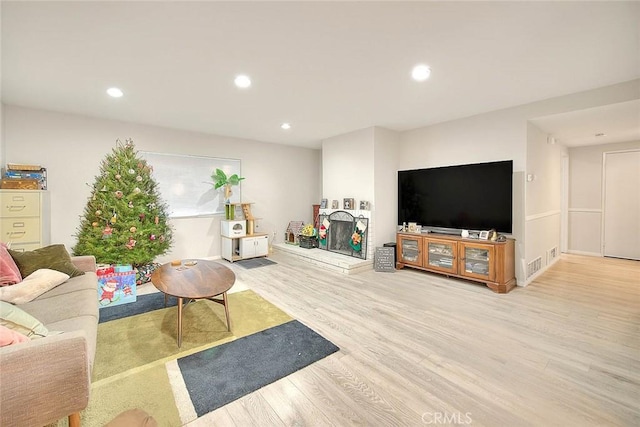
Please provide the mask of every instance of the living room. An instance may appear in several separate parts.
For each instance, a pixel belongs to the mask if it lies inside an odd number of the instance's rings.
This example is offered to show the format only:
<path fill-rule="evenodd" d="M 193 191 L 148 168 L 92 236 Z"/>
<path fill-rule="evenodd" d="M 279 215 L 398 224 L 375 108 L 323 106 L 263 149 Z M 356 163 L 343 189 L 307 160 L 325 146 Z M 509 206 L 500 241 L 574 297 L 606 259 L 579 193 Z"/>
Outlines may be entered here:
<path fill-rule="evenodd" d="M 584 190 L 581 186 L 601 181 L 602 169 L 585 167 L 578 177 L 562 166 L 583 155 L 584 148 L 551 143 L 542 118 L 630 103 L 636 106 L 640 97 L 637 37 L 630 41 L 624 38 L 637 33 L 637 22 L 627 19 L 637 11 L 637 3 L 595 4 L 592 11 L 578 12 L 585 4 L 550 6 L 544 10 L 522 3 L 516 14 L 522 26 L 528 13 L 534 13 L 540 26 L 518 35 L 538 48 L 524 63 L 520 50 L 512 51 L 517 60 L 476 63 L 482 55 L 498 54 L 498 49 L 475 54 L 479 44 L 461 52 L 469 53 L 469 60 L 451 60 L 447 73 L 459 73 L 470 64 L 509 71 L 491 76 L 490 83 L 467 76 L 463 88 L 437 89 L 442 99 L 415 102 L 414 98 L 427 97 L 443 73 L 444 57 L 434 60 L 432 77 L 424 83 L 410 82 L 409 69 L 394 71 L 408 80 L 399 86 L 407 99 L 382 100 L 389 93 L 373 91 L 375 79 L 356 89 L 351 100 L 331 95 L 338 115 L 349 115 L 344 103 L 390 103 L 412 118 L 396 126 L 393 119 L 372 115 L 346 129 L 320 125 L 339 121 L 299 102 L 291 132 L 256 135 L 268 118 L 279 133 L 279 122 L 267 106 L 256 113 L 251 91 L 269 92 L 268 102 L 288 106 L 290 95 L 264 89 L 265 77 L 248 70 L 255 79 L 254 87 L 243 91 L 216 84 L 200 103 L 212 102 L 216 95 L 242 98 L 228 103 L 230 113 L 224 114 L 225 105 L 215 105 L 211 112 L 190 110 L 191 97 L 204 90 L 197 84 L 189 85 L 189 72 L 174 81 L 168 76 L 185 68 L 202 66 L 204 59 L 184 59 L 185 52 L 168 50 L 178 58 L 175 63 L 139 62 L 134 70 L 126 60 L 142 53 L 138 51 L 111 58 L 122 79 L 131 78 L 122 99 L 107 99 L 103 91 L 119 78 L 100 81 L 87 65 L 94 57 L 89 55 L 69 64 L 74 52 L 92 52 L 93 47 L 77 45 L 100 14 L 108 11 L 104 31 L 94 42 L 96 51 L 108 37 L 116 37 L 120 48 L 138 37 L 136 20 L 169 19 L 151 5 L 134 7 L 130 20 L 118 22 L 116 11 L 97 1 L 98 12 L 85 5 L 76 10 L 80 18 L 72 18 L 75 5 L 52 2 L 39 12 L 38 7 L 3 1 L 3 95 L 1 107 L 0 163 L 39 164 L 47 168 L 50 203 L 51 241 L 73 248 L 81 216 L 101 161 L 119 139 L 131 138 L 139 151 L 239 159 L 244 180 L 241 185 L 242 200 L 254 203 L 254 213 L 258 216 L 257 231 L 269 234 L 272 243 L 282 242 L 287 223 L 293 220 L 312 221 L 312 206 L 323 198 L 342 200 L 347 197 L 371 201 L 375 246 L 395 241 L 396 225 L 397 170 L 508 160 L 514 160 L 513 237 L 516 241 L 515 270 L 519 287 L 528 285 L 559 260 L 546 256 L 550 248 L 562 248 L 561 252 L 601 256 L 599 221 L 600 197 L 587 207 L 566 196 Z M 220 257 L 220 215 L 173 219 L 174 246 L 158 263 L 175 259 Z M 386 25 L 385 13 L 422 16 L 455 13 L 467 25 L 467 11 L 436 3 L 431 6 L 399 5 L 372 12 L 365 6 L 333 5 L 352 20 L 364 13 L 372 28 Z M 47 95 L 36 75 L 44 69 L 51 71 L 53 88 L 64 73 L 74 74 L 79 83 L 91 80 L 81 93 L 64 98 L 57 90 Z M 43 26 L 42 34 L 59 34 L 59 59 L 39 59 L 34 45 L 20 45 L 33 35 L 35 25 Z M 348 33 L 345 18 L 337 20 L 332 6 L 290 6 L 305 17 L 313 11 L 335 25 L 336 34 Z M 180 95 L 172 98 L 155 88 L 135 89 L 154 71 L 173 84 Z M 362 52 L 367 66 L 381 66 L 376 51 L 366 51 L 360 38 L 348 49 L 337 49 L 340 58 Z M 590 150 L 612 151 L 640 149 L 640 138 L 636 137 L 591 146 Z M 600 25 L 601 40 L 577 41 L 586 24 Z M 226 17 L 253 9 L 251 4 L 215 10 Z M 567 13 L 576 13 L 568 37 L 551 24 L 566 25 Z M 603 14 L 624 20 L 625 25 L 611 26 L 594 18 Z M 441 28 L 431 21 L 441 39 L 452 39 L 455 26 Z M 562 51 L 576 46 L 571 43 L 553 48 L 567 40 L 592 48 L 582 53 Z M 146 97 L 149 109 L 141 112 L 129 97 Z M 339 87 L 344 83 L 333 73 L 308 80 L 329 80 Z M 528 38 L 544 37 L 540 18 L 546 14 L 549 33 L 538 43 Z M 78 21 L 76 31 L 71 24 L 58 26 L 51 16 Z M 307 100 L 325 100 L 322 92 L 308 93 L 297 87 Z M 541 257 L 541 269 L 528 275 L 527 264 Z M 255 10 L 278 21 L 267 2 Z M 496 96 L 483 92 L 473 92 L 473 86 L 492 86 Z M 237 36 L 250 53 L 255 38 Z M 415 274 L 397 280 L 406 291 Z M 487 45 L 507 36 L 497 31 L 486 41 Z M 174 29 L 167 29 L 160 44 L 177 35 Z M 522 96 L 507 99 L 504 93 L 514 93 L 521 84 Z M 293 302 L 266 288 L 272 299 Z M 311 70 L 329 59 L 308 62 Z M 420 85 L 416 96 L 406 87 L 413 84 Z M 247 57 L 237 65 L 247 69 L 251 63 Z M 292 72 L 275 67 L 275 59 L 264 68 Z M 562 60 L 570 69 L 553 69 Z M 252 284 L 259 278 L 248 275 L 243 279 Z M 20 49 L 31 53 L 20 62 Z M 489 12 L 484 3 L 474 12 Z M 531 86 L 534 75 L 544 83 Z M 263 20 L 258 16 L 250 20 L 256 26 Z M 606 52 L 615 41 L 618 51 Z M 256 115 L 251 123 L 242 113 Z M 178 6 L 163 4 L 167 12 Z M 289 31 L 301 31 L 299 22 Z M 570 175 L 566 193 L 561 189 Z M 31 69 L 26 79 L 16 78 Z M 190 9 L 191 20 L 199 13 Z M 44 36 L 35 43 L 46 45 Z M 272 5 L 279 14 L 283 6 Z M 365 97 L 357 91 L 375 93 Z M 407 37 L 397 44 L 410 44 Z M 206 22 L 193 27 L 207 28 Z M 425 45 L 415 51 L 428 51 Z"/>

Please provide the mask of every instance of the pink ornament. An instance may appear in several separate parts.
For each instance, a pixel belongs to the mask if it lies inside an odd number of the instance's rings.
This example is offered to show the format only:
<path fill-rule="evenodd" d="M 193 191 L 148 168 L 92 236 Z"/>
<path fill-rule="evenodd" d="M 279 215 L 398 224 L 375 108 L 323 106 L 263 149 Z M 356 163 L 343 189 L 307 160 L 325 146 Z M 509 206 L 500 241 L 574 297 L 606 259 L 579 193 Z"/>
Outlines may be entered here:
<path fill-rule="evenodd" d="M 155 234 L 151 234 L 150 236 L 150 240 L 154 241 L 156 238 Z"/>
<path fill-rule="evenodd" d="M 136 240 L 133 239 L 133 237 L 129 237 L 128 243 L 124 245 L 130 250 L 134 248 L 136 244 Z"/>

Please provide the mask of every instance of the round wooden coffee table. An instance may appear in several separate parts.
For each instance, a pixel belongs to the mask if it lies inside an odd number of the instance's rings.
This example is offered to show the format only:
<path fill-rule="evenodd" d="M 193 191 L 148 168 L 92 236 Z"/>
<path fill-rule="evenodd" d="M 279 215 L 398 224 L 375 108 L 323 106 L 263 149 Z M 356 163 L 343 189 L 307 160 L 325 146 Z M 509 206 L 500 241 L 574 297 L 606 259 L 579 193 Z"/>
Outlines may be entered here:
<path fill-rule="evenodd" d="M 164 293 L 166 307 L 167 295 L 173 296 L 178 299 L 177 334 L 177 345 L 181 348 L 182 336 L 182 322 L 183 300 L 187 298 L 187 303 L 192 300 L 207 299 L 224 305 L 228 331 L 231 331 L 227 292 L 233 285 L 235 281 L 235 274 L 231 269 L 217 262 L 198 259 L 183 260 L 180 264 L 174 265 L 168 263 L 163 265 L 152 273 L 151 281 L 157 289 Z M 219 295 L 223 298 L 213 298 Z"/>

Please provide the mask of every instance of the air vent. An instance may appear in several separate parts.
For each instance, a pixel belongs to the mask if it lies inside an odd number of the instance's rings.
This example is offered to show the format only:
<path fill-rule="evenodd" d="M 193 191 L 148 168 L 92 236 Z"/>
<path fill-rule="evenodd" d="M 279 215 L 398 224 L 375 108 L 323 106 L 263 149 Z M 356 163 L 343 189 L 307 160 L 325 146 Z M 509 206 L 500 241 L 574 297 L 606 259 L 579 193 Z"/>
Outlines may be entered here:
<path fill-rule="evenodd" d="M 542 258 L 538 257 L 527 264 L 527 278 L 531 277 L 541 269 L 542 263 Z"/>
<path fill-rule="evenodd" d="M 558 249 L 557 247 L 553 247 L 547 251 L 547 265 L 550 265 L 554 259 L 558 256 Z"/>

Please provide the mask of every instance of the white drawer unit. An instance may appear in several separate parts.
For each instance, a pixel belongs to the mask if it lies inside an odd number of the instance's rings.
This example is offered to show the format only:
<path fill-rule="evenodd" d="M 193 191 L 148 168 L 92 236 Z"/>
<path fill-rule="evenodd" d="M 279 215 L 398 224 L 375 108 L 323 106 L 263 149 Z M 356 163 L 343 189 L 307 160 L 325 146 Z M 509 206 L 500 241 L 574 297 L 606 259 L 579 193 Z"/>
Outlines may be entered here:
<path fill-rule="evenodd" d="M 21 251 L 36 249 L 50 244 L 49 209 L 48 192 L 36 190 L 0 190 L 0 241 L 10 245 L 12 250 Z"/>
<path fill-rule="evenodd" d="M 264 256 L 268 254 L 268 235 L 254 235 L 251 237 L 247 237 L 240 239 L 240 255 L 242 259 Z"/>
<path fill-rule="evenodd" d="M 252 234 L 254 235 L 239 237 L 228 237 L 222 236 L 221 257 L 231 262 L 245 259 L 259 257 L 268 255 L 268 236 L 265 234 Z"/>

